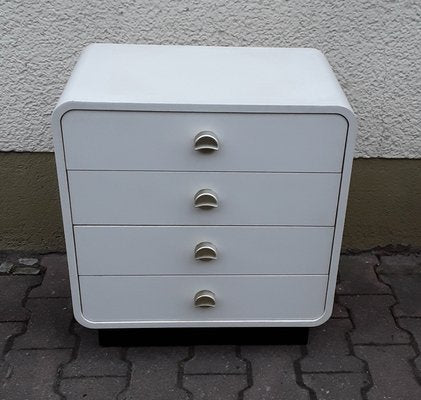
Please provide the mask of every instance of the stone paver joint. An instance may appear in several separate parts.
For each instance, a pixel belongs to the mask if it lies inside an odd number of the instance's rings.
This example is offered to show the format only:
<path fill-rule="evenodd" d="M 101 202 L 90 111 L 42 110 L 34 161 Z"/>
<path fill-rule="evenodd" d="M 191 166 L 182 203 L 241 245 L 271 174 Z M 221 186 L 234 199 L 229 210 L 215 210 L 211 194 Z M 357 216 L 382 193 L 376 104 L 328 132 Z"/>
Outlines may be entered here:
<path fill-rule="evenodd" d="M 311 329 L 308 346 L 239 346 L 231 345 L 219 346 L 104 348 L 98 345 L 96 332 L 82 327 L 73 320 L 65 254 L 56 254 L 23 256 L 7 254 L 0 256 L 0 400 L 44 399 L 49 400 L 115 400 L 153 399 L 190 400 L 195 399 L 222 400 L 290 400 L 367 400 L 388 399 L 411 400 L 421 398 L 421 258 L 419 254 L 377 256 L 374 252 L 342 257 L 336 300 L 332 317 L 326 324 Z M 40 275 L 12 275 L 17 271 L 25 271 L 25 268 L 36 268 Z"/>

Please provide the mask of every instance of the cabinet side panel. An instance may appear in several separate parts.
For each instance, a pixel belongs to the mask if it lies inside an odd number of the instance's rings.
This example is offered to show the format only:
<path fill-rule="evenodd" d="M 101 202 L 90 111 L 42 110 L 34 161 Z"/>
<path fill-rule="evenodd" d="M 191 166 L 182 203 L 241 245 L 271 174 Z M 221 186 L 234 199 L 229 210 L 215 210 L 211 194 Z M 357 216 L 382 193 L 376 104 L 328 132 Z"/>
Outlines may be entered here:
<path fill-rule="evenodd" d="M 73 310 L 75 316 L 78 321 L 82 319 L 81 314 L 81 310 L 80 291 L 78 275 L 75 250 L 73 230 L 72 216 L 67 177 L 65 153 L 62 138 L 61 116 L 62 117 L 61 109 L 59 107 L 55 109 L 52 118 L 52 125 L 55 156 L 60 196 L 60 200 L 62 213 L 64 231 L 69 272 Z"/>
<path fill-rule="evenodd" d="M 343 233 L 346 211 L 353 159 L 357 128 L 356 120 L 355 116 L 351 110 L 342 107 L 341 113 L 348 122 L 348 131 L 343 163 L 341 182 L 340 186 L 336 219 L 329 274 L 329 279 L 326 298 L 325 315 L 319 321 L 320 325 L 329 319 L 333 310 L 334 297 L 335 293 L 337 276 Z"/>

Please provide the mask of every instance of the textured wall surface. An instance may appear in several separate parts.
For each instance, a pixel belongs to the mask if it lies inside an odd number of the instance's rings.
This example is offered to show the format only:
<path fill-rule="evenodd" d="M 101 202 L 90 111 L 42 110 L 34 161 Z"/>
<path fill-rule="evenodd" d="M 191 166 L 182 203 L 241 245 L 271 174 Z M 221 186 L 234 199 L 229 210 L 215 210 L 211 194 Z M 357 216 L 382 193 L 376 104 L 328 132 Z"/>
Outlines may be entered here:
<path fill-rule="evenodd" d="M 55 168 L 54 155 L 50 153 L 0 153 L 0 250 L 34 250 L 42 252 L 64 250 L 64 241 L 57 178 Z"/>
<path fill-rule="evenodd" d="M 401 244 L 410 245 L 421 250 L 421 160 L 410 160 L 358 159 L 354 160 L 343 239 L 343 247 L 354 249 L 367 249 L 378 246 L 396 245 Z"/>
<path fill-rule="evenodd" d="M 0 2 L 0 80 L 1 84 L 0 109 L 0 150 L 35 151 L 51 151 L 50 114 L 82 48 L 91 42 L 114 42 L 135 43 L 293 47 L 316 47 L 326 54 L 359 118 L 360 129 L 356 155 L 362 157 L 421 157 L 421 76 L 419 63 L 421 58 L 421 2 L 417 0 L 398 0 L 394 1 L 370 0 L 327 1 L 323 0 L 300 1 L 276 0 L 197 0 L 193 1 L 143 0 L 94 0 L 62 1 L 32 0 L 24 1 L 11 0 Z"/>

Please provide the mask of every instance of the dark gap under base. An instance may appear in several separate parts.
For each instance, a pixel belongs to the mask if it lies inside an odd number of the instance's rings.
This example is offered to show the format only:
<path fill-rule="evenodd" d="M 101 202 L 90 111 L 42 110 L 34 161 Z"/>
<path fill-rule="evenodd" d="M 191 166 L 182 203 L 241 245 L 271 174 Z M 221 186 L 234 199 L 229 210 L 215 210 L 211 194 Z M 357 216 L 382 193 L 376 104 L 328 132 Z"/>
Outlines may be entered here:
<path fill-rule="evenodd" d="M 99 345 L 106 347 L 114 346 L 123 347 L 150 346 L 175 346 L 236 344 L 249 345 L 305 345 L 308 341 L 309 328 L 288 327 L 280 327 L 260 328 L 256 327 L 246 328 L 227 328 L 156 328 L 134 329 L 102 329 L 98 331 Z"/>

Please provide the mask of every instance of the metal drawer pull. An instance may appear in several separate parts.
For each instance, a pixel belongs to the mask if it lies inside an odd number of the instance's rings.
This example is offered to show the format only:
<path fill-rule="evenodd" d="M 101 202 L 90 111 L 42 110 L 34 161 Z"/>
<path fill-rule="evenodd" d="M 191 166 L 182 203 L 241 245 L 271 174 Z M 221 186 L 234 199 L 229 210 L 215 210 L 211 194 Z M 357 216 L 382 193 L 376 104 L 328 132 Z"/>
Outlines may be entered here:
<path fill-rule="evenodd" d="M 216 301 L 215 294 L 212 292 L 208 290 L 202 290 L 198 292 L 197 292 L 195 296 L 194 297 L 194 303 L 195 307 L 207 308 L 211 307 L 215 307 Z"/>
<path fill-rule="evenodd" d="M 195 136 L 194 143 L 194 147 L 196 151 L 199 151 L 204 153 L 208 153 L 216 151 L 219 149 L 219 144 L 218 140 L 216 136 L 213 132 L 207 131 L 203 131 L 199 133 Z"/>
<path fill-rule="evenodd" d="M 203 189 L 198 191 L 194 197 L 194 206 L 197 208 L 205 209 L 216 208 L 218 207 L 218 201 L 216 193 L 209 189 Z"/>
<path fill-rule="evenodd" d="M 216 260 L 217 258 L 217 250 L 215 246 L 212 243 L 208 242 L 202 242 L 198 244 L 197 244 L 194 251 L 195 259 L 199 261 L 207 261 Z"/>

